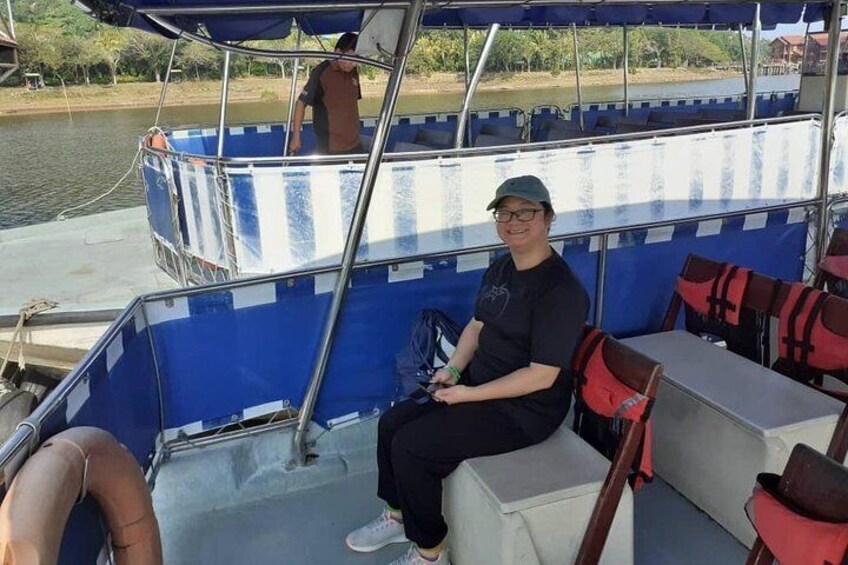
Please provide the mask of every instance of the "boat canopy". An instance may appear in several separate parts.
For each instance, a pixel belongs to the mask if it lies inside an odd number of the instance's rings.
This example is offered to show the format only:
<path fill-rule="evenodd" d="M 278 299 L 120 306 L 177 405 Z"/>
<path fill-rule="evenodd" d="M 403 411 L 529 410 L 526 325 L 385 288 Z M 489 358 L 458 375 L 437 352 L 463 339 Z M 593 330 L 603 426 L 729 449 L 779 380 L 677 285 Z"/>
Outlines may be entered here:
<path fill-rule="evenodd" d="M 323 2 L 312 0 L 78 0 L 103 22 L 118 26 L 131 26 L 173 37 L 173 33 L 158 25 L 150 16 L 161 18 L 180 30 L 206 36 L 214 41 L 241 42 L 251 40 L 282 39 L 290 34 L 294 21 L 308 35 L 318 35 L 360 30 L 368 20 L 371 9 L 404 8 L 409 3 L 402 0 L 343 0 L 339 2 Z M 652 25 L 706 27 L 751 26 L 756 16 L 756 3 L 638 2 L 619 0 L 614 3 L 558 2 L 550 0 L 526 0 L 522 2 L 467 0 L 428 2 L 422 22 L 423 28 L 482 28 L 496 23 L 506 27 L 523 28 L 543 28 L 571 26 Z M 764 30 L 778 25 L 822 20 L 828 4 L 790 1 L 762 3 L 760 18 Z"/>

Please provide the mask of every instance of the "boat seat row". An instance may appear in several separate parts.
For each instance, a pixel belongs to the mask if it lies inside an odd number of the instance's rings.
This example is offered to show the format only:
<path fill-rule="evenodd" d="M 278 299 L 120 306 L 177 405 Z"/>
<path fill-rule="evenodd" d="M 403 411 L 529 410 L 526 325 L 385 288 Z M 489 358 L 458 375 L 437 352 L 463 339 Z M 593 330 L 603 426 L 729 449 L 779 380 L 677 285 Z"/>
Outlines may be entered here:
<path fill-rule="evenodd" d="M 641 417 L 627 423 L 611 462 L 565 425 L 543 442 L 527 448 L 500 455 L 466 460 L 445 480 L 444 513 L 450 527 L 449 542 L 453 562 L 504 565 L 555 563 L 593 563 L 628 564 L 634 561 L 633 516 L 633 495 L 626 483 L 644 437 L 652 403 L 662 370 L 659 364 L 600 332 L 590 331 L 580 348 L 586 361 L 580 374 L 589 387 L 599 378 L 598 363 L 602 364 L 628 392 L 628 397 L 638 394 L 644 401 Z"/>
<path fill-rule="evenodd" d="M 748 331 L 748 324 L 780 312 L 782 328 L 800 288 L 747 270 L 693 255 L 688 256 L 660 333 L 623 340 L 627 345 L 663 363 L 665 370 L 653 416 L 656 427 L 654 457 L 656 473 L 750 548 L 757 536 L 743 509 L 754 475 L 764 472 L 780 472 L 795 444 L 804 443 L 842 463 L 848 450 L 848 394 L 820 386 L 805 373 L 793 373 L 784 369 L 799 366 L 783 347 L 776 357 L 786 359 L 781 371 L 771 370 L 770 355 L 760 350 L 771 330 L 763 327 L 764 335 Z M 848 300 L 826 295 L 821 307 L 823 324 L 832 335 L 848 337 Z M 822 355 L 842 355 L 841 350 L 815 332 L 811 342 L 818 356 L 811 356 L 804 362 L 814 367 Z M 674 330 L 680 311 L 685 306 L 686 331 Z M 725 339 L 726 350 L 702 337 L 709 335 Z M 830 367 L 826 372 L 839 374 L 843 369 Z"/>
<path fill-rule="evenodd" d="M 658 110 L 638 116 L 604 115 L 598 117 L 592 129 L 582 130 L 576 121 L 553 118 L 542 120 L 540 126 L 531 133 L 532 141 L 551 141 L 577 139 L 601 135 L 644 132 L 660 129 L 708 124 L 739 119 L 744 119 L 744 112 L 735 110 L 704 109 L 693 112 L 683 111 Z M 455 132 L 452 130 L 423 127 L 415 131 L 412 141 L 397 141 L 391 149 L 396 153 L 453 149 Z M 525 142 L 525 132 L 523 127 L 498 124 L 484 123 L 473 140 L 472 147 L 490 147 L 510 145 Z M 370 149 L 372 137 L 368 135 L 360 135 L 363 147 L 366 151 Z"/>

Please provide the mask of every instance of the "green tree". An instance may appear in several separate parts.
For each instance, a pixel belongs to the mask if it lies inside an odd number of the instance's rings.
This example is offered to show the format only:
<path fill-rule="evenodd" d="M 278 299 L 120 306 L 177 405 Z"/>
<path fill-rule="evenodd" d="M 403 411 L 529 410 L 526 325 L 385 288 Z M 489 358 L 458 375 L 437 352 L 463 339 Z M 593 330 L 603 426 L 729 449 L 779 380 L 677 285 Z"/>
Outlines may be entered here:
<path fill-rule="evenodd" d="M 193 70 L 196 79 L 200 80 L 201 71 L 208 72 L 216 69 L 220 67 L 219 59 L 216 51 L 205 45 L 195 42 L 190 42 L 178 52 L 177 58 L 180 66 L 189 70 Z"/>
<path fill-rule="evenodd" d="M 156 83 L 160 83 L 161 79 L 162 71 L 166 68 L 172 47 L 172 41 L 160 36 L 149 33 L 133 30 L 132 29 L 126 46 L 126 53 L 128 57 L 134 57 L 139 59 L 139 61 L 148 73 L 153 75 Z"/>
<path fill-rule="evenodd" d="M 125 51 L 128 38 L 128 34 L 123 30 L 111 27 L 100 30 L 97 36 L 96 41 L 103 54 L 111 76 L 111 81 L 113 85 L 117 85 L 118 67 Z"/>
<path fill-rule="evenodd" d="M 37 72 L 46 77 L 52 75 L 57 78 L 63 62 L 57 46 L 61 38 L 61 32 L 56 28 L 44 26 L 36 26 L 31 24 L 21 23 L 16 27 L 16 34 L 20 49 L 21 66 L 25 72 Z"/>

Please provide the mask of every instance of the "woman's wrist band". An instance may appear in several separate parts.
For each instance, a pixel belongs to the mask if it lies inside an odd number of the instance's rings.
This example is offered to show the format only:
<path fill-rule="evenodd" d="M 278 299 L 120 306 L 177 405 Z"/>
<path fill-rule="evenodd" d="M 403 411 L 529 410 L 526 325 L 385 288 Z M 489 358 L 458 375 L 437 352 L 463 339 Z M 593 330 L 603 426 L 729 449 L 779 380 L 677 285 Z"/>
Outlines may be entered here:
<path fill-rule="evenodd" d="M 461 374 L 459 370 L 455 367 L 448 365 L 447 367 L 446 365 L 446 370 L 450 373 L 454 380 L 454 384 L 458 384 L 460 380 L 461 376 Z"/>

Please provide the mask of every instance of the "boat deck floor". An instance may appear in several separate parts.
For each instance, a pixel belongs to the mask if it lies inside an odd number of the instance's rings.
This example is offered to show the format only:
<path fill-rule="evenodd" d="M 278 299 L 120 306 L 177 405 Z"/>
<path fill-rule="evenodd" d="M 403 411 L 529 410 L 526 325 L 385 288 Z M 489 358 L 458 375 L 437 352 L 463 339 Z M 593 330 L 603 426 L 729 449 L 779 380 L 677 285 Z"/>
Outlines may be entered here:
<path fill-rule="evenodd" d="M 383 505 L 376 497 L 376 472 L 352 476 L 323 486 L 211 513 L 199 519 L 185 519 L 171 525 L 163 534 L 166 563 L 207 565 L 241 563 L 282 563 L 298 565 L 389 563 L 405 551 L 406 544 L 397 544 L 370 555 L 356 554 L 345 547 L 344 538 L 346 533 L 380 514 Z M 747 550 L 718 525 L 659 478 L 635 495 L 635 540 L 636 563 L 647 565 L 726 565 L 746 563 Z"/>
<path fill-rule="evenodd" d="M 30 299 L 43 298 L 59 302 L 59 307 L 51 312 L 70 312 L 123 309 L 138 294 L 178 287 L 177 283 L 155 265 L 145 207 L 127 209 L 0 231 L 0 290 L 0 317 L 15 315 Z"/>
<path fill-rule="evenodd" d="M 348 550 L 343 542 L 346 533 L 378 515 L 383 505 L 376 497 L 376 474 L 373 449 L 352 450 L 337 457 L 326 452 L 315 465 L 304 470 L 285 471 L 283 459 L 270 467 L 263 462 L 276 447 L 261 438 L 258 443 L 206 448 L 179 455 L 163 466 L 153 495 L 162 533 L 165 562 L 182 564 L 283 563 L 297 565 L 388 563 L 405 551 L 405 544 L 390 546 L 374 554 L 362 555 Z M 660 479 L 656 478 L 635 495 L 635 551 L 637 564 L 664 565 L 744 564 L 748 551 L 721 527 Z M 277 437 L 276 445 L 286 445 L 286 439 Z M 230 471 L 220 472 L 229 465 Z"/>

